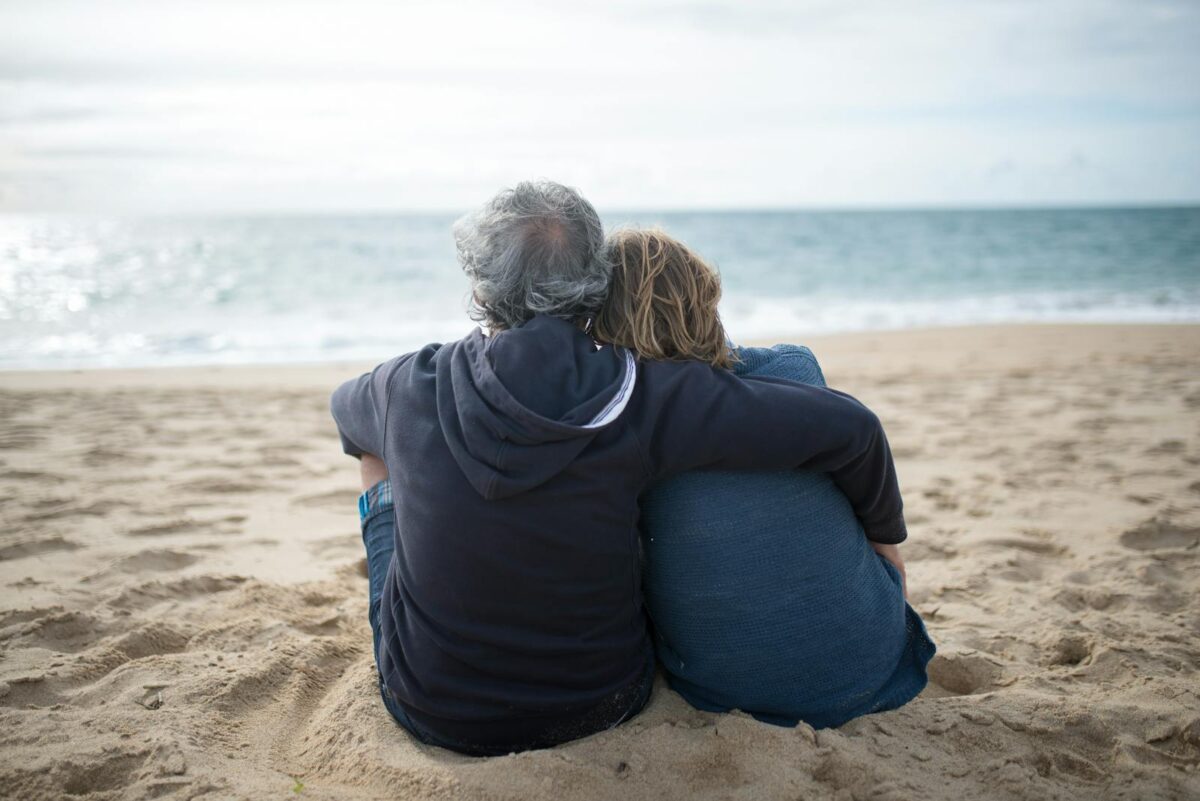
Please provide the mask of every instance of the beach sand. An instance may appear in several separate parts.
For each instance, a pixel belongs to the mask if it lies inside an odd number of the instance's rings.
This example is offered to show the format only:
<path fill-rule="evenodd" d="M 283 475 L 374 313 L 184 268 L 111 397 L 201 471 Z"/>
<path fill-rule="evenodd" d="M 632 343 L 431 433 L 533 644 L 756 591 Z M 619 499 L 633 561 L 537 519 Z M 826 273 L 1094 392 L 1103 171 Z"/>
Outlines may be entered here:
<path fill-rule="evenodd" d="M 414 743 L 386 714 L 375 687 L 356 508 L 357 464 L 340 454 L 326 402 L 331 388 L 370 365 L 0 374 L 0 798 L 361 799 L 1129 799 L 1200 798 L 1200 326 L 1014 326 L 850 335 L 809 340 L 834 386 L 852 392 L 879 413 L 893 443 L 911 527 L 906 552 L 912 600 L 939 646 L 926 693 L 901 710 L 862 718 L 836 730 L 774 728 L 741 715 L 695 712 L 660 681 L 646 711 L 618 729 L 558 748 L 492 759 L 472 759 Z"/>

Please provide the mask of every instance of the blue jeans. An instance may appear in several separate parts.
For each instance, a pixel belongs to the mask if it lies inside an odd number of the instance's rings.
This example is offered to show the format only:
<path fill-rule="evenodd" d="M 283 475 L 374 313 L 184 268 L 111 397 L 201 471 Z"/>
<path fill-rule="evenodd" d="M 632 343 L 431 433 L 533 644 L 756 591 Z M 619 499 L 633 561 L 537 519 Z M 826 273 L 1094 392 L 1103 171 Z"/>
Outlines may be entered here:
<path fill-rule="evenodd" d="M 936 650 L 917 612 L 905 603 L 898 571 L 873 551 L 847 498 L 826 474 L 796 471 L 688 472 L 657 485 L 641 499 L 644 554 L 643 591 L 655 631 L 658 655 L 669 684 L 695 707 L 713 712 L 738 708 L 763 721 L 792 727 L 800 719 L 817 728 L 836 727 L 860 715 L 894 709 L 912 700 L 928 684 L 927 665 Z M 807 348 L 779 344 L 772 349 L 740 348 L 736 374 L 779 378 L 825 387 L 819 364 Z"/>
<path fill-rule="evenodd" d="M 395 527 L 391 489 L 388 481 L 384 480 L 371 487 L 359 497 L 358 503 L 363 540 L 366 549 L 369 589 L 368 615 L 373 635 L 373 652 L 378 670 L 381 629 L 379 620 L 384 586 L 395 555 Z M 411 719 L 377 672 L 380 692 L 385 707 L 398 724 L 423 743 L 461 751 L 462 747 L 458 744 L 444 741 L 418 727 Z"/>
<path fill-rule="evenodd" d="M 366 550 L 369 587 L 369 603 L 368 614 L 373 636 L 373 651 L 378 669 L 381 632 L 380 617 L 383 590 L 395 558 L 395 518 L 390 482 L 384 480 L 374 485 L 360 496 L 358 502 L 363 539 Z M 381 676 L 377 674 L 381 696 L 385 707 L 400 725 L 421 742 L 476 756 L 500 755 L 516 749 L 500 748 L 482 748 L 474 744 L 452 741 L 429 732 L 412 720 Z M 615 726 L 639 713 L 648 700 L 653 686 L 654 662 L 650 661 L 638 687 L 633 705 L 616 721 L 610 716 L 592 718 L 585 714 L 580 719 L 577 737 Z M 547 747 L 560 741 L 536 743 L 531 747 Z"/>

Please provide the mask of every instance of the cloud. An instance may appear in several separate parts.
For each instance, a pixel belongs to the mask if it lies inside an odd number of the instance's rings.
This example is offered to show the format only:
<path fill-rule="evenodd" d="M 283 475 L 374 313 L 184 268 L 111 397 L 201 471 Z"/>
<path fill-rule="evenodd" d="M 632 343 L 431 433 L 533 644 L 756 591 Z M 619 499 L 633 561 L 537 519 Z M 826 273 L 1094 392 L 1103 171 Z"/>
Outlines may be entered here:
<path fill-rule="evenodd" d="M 44 0 L 27 4 L 0 4 L 0 170 L 17 185 L 0 195 L 0 210 L 141 210 L 465 208 L 501 185 L 535 174 L 573 181 L 607 206 L 851 205 L 1098 202 L 1197 199 L 1200 184 L 1200 93 L 1191 77 L 1200 72 L 1200 7 L 1176 0 L 1080 0 L 886 3 L 788 2 L 449 3 L 181 2 Z M 1104 180 L 1061 168 L 1075 153 L 1105 168 Z M 1002 181 L 993 166 L 1008 163 L 1012 175 Z"/>
<path fill-rule="evenodd" d="M 31 160 L 65 161 L 99 161 L 103 162 L 157 160 L 185 160 L 189 161 L 231 159 L 232 154 L 211 150 L 127 146 L 85 147 L 27 147 L 20 151 L 20 155 Z"/>

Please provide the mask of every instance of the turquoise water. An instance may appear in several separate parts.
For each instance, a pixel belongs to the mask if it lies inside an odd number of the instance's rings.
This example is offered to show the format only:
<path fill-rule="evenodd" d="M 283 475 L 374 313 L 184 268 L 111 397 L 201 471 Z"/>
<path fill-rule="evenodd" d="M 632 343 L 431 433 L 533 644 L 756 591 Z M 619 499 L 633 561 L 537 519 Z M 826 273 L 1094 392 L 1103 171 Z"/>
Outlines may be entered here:
<path fill-rule="evenodd" d="M 0 217 L 0 369 L 379 359 L 434 341 L 459 338 L 472 326 L 464 314 L 467 285 L 455 262 L 449 215 L 396 216 L 96 219 Z M 1143 209 L 829 212 L 613 213 L 604 215 L 607 224 L 658 224 L 687 242 L 720 267 L 725 287 L 722 315 L 735 339 L 857 330 L 1026 321 L 1169 322 L 1200 321 L 1200 208 Z"/>

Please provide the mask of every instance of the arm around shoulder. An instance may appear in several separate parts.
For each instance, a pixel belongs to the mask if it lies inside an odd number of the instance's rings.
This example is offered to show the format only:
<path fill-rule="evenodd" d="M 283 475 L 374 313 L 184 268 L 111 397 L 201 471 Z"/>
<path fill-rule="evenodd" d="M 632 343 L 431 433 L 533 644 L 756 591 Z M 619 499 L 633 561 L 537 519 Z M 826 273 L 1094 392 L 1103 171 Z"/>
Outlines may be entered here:
<path fill-rule="evenodd" d="M 869 538 L 877 542 L 898 543 L 906 537 L 899 489 L 890 448 L 877 415 L 851 396 L 837 391 L 781 379 L 756 377 L 744 378 L 698 363 L 647 362 L 641 366 L 643 389 L 640 437 L 654 478 L 692 469 L 777 469 L 800 468 L 829 473 L 849 499 Z"/>

